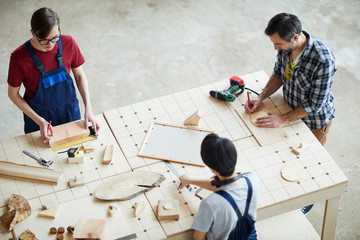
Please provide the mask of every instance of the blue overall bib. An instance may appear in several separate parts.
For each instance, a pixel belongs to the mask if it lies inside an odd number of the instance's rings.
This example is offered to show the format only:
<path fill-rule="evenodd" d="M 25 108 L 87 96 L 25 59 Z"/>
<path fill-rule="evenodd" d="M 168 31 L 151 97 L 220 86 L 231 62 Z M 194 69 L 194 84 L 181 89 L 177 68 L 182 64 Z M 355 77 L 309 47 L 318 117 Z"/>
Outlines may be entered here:
<path fill-rule="evenodd" d="M 59 64 L 59 68 L 46 73 L 44 67 L 36 55 L 34 50 L 29 40 L 25 43 L 26 47 L 40 72 L 41 72 L 38 91 L 36 95 L 32 99 L 28 100 L 24 95 L 25 100 L 36 113 L 47 121 L 52 121 L 52 126 L 58 125 L 77 120 L 81 118 L 78 100 L 76 96 L 76 92 L 73 84 L 73 80 L 63 64 L 61 38 L 58 41 L 58 53 L 57 57 Z M 24 113 L 24 128 L 25 134 L 39 130 L 39 126 L 30 118 Z"/>

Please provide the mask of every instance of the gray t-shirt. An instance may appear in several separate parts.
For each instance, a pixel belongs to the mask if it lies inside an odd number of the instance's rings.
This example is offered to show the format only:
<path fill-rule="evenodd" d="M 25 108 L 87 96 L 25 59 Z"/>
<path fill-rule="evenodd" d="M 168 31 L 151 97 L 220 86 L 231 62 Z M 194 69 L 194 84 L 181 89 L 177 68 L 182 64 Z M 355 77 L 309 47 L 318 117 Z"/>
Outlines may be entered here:
<path fill-rule="evenodd" d="M 238 219 L 236 214 L 230 203 L 223 197 L 215 193 L 213 193 L 201 202 L 198 213 L 192 227 L 192 229 L 203 232 L 207 232 L 207 240 L 213 240 L 227 239 L 228 236 L 234 228 Z M 219 187 L 219 189 L 226 191 L 232 196 L 239 208 L 242 215 L 245 209 L 248 189 L 248 186 L 244 177 L 239 180 L 233 184 L 232 184 Z M 253 189 L 252 198 L 250 203 L 249 212 L 250 217 L 255 220 L 257 215 L 258 197 L 258 176 L 254 173 L 247 173 L 243 175 L 248 177 L 252 185 Z"/>

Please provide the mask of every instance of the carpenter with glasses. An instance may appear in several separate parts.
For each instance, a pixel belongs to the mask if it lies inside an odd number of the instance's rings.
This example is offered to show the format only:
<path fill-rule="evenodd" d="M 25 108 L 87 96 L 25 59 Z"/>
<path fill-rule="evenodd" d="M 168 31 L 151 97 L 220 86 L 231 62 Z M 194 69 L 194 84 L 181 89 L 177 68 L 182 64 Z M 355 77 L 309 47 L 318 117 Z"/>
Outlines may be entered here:
<path fill-rule="evenodd" d="M 24 132 L 28 133 L 40 130 L 41 138 L 47 145 L 53 132 L 52 127 L 58 125 L 81 119 L 80 110 L 75 88 L 70 73 L 72 70 L 77 87 L 81 95 L 85 108 L 84 118 L 85 122 L 84 128 L 88 127 L 89 121 L 97 133 L 100 127 L 95 118 L 91 106 L 87 78 L 83 70 L 82 66 L 85 61 L 77 44 L 71 36 L 67 35 L 61 35 L 59 18 L 56 12 L 48 8 L 44 7 L 39 9 L 33 13 L 31 20 L 31 30 L 32 38 L 16 49 L 11 55 L 8 74 L 8 94 L 11 101 L 24 113 Z M 20 96 L 19 91 L 23 83 L 25 90 L 24 96 Z M 48 126 L 50 130 L 48 137 L 47 133 Z"/>

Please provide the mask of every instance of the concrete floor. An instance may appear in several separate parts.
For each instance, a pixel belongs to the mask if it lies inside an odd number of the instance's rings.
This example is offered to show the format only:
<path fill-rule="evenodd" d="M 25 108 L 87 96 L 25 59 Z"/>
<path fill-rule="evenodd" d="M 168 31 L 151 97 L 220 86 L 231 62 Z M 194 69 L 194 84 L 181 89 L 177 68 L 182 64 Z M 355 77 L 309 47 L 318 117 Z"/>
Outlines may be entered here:
<path fill-rule="evenodd" d="M 23 133 L 22 113 L 7 97 L 7 79 L 8 65 L 11 52 L 31 37 L 30 30 L 30 20 L 32 13 L 40 7 L 47 6 L 57 11 L 61 20 L 61 29 L 63 34 L 73 35 L 78 44 L 86 60 L 84 67 L 88 78 L 94 113 L 99 114 L 107 110 L 218 81 L 225 80 L 234 75 L 242 75 L 264 69 L 270 76 L 276 55 L 269 39 L 263 32 L 270 18 L 280 12 L 291 12 L 299 17 L 305 30 L 322 40 L 332 49 L 337 59 L 338 70 L 335 77 L 334 90 L 336 109 L 336 117 L 330 132 L 326 148 L 343 170 L 350 180 L 347 193 L 342 197 L 336 239 L 360 239 L 360 210 L 356 203 L 360 199 L 359 192 L 360 178 L 359 141 L 360 131 L 357 124 L 360 108 L 360 95 L 357 89 L 360 78 L 355 67 L 360 67 L 360 26 L 359 22 L 360 0 L 331 1 L 327 0 L 318 1 L 304 0 L 300 1 L 280 0 L 269 1 L 251 0 L 183 0 L 179 1 L 153 0 L 115 0 L 109 1 L 87 0 L 40 1 L 10 0 L 0 0 L 0 41 L 2 45 L 0 51 L 0 103 L 0 139 L 17 136 Z M 324 204 L 317 204 L 308 216 L 316 230 L 320 233 Z"/>

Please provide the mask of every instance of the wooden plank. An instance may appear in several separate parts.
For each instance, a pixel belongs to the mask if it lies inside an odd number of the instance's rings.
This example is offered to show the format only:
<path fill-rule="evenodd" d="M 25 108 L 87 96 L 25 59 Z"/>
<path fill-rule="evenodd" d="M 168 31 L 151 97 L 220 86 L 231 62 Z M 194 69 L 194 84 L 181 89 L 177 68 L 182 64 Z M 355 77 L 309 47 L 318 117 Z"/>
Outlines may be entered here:
<path fill-rule="evenodd" d="M 58 146 L 63 145 L 69 142 L 75 141 L 81 139 L 86 138 L 90 135 L 90 131 L 89 129 L 84 127 L 85 125 L 84 119 L 79 121 L 77 121 L 64 124 L 53 127 L 53 135 L 51 138 L 49 143 L 51 148 L 54 150 Z"/>
<path fill-rule="evenodd" d="M 0 176 L 13 179 L 18 179 L 26 181 L 30 181 L 48 184 L 57 185 L 59 180 L 62 175 L 62 172 L 57 171 L 40 167 L 22 165 L 10 162 L 0 161 Z"/>
<path fill-rule="evenodd" d="M 102 240 L 105 239 L 106 221 L 105 219 L 86 219 L 82 218 L 84 219 L 79 219 L 79 220 L 75 228 L 75 233 L 74 231 L 73 237 L 76 239 L 98 239 Z"/>
<path fill-rule="evenodd" d="M 204 165 L 200 155 L 200 148 L 202 141 L 211 131 L 207 130 L 202 130 L 190 127 L 183 127 L 165 124 L 155 122 L 150 125 L 149 129 L 138 154 L 138 156 L 180 163 L 204 167 Z"/>

